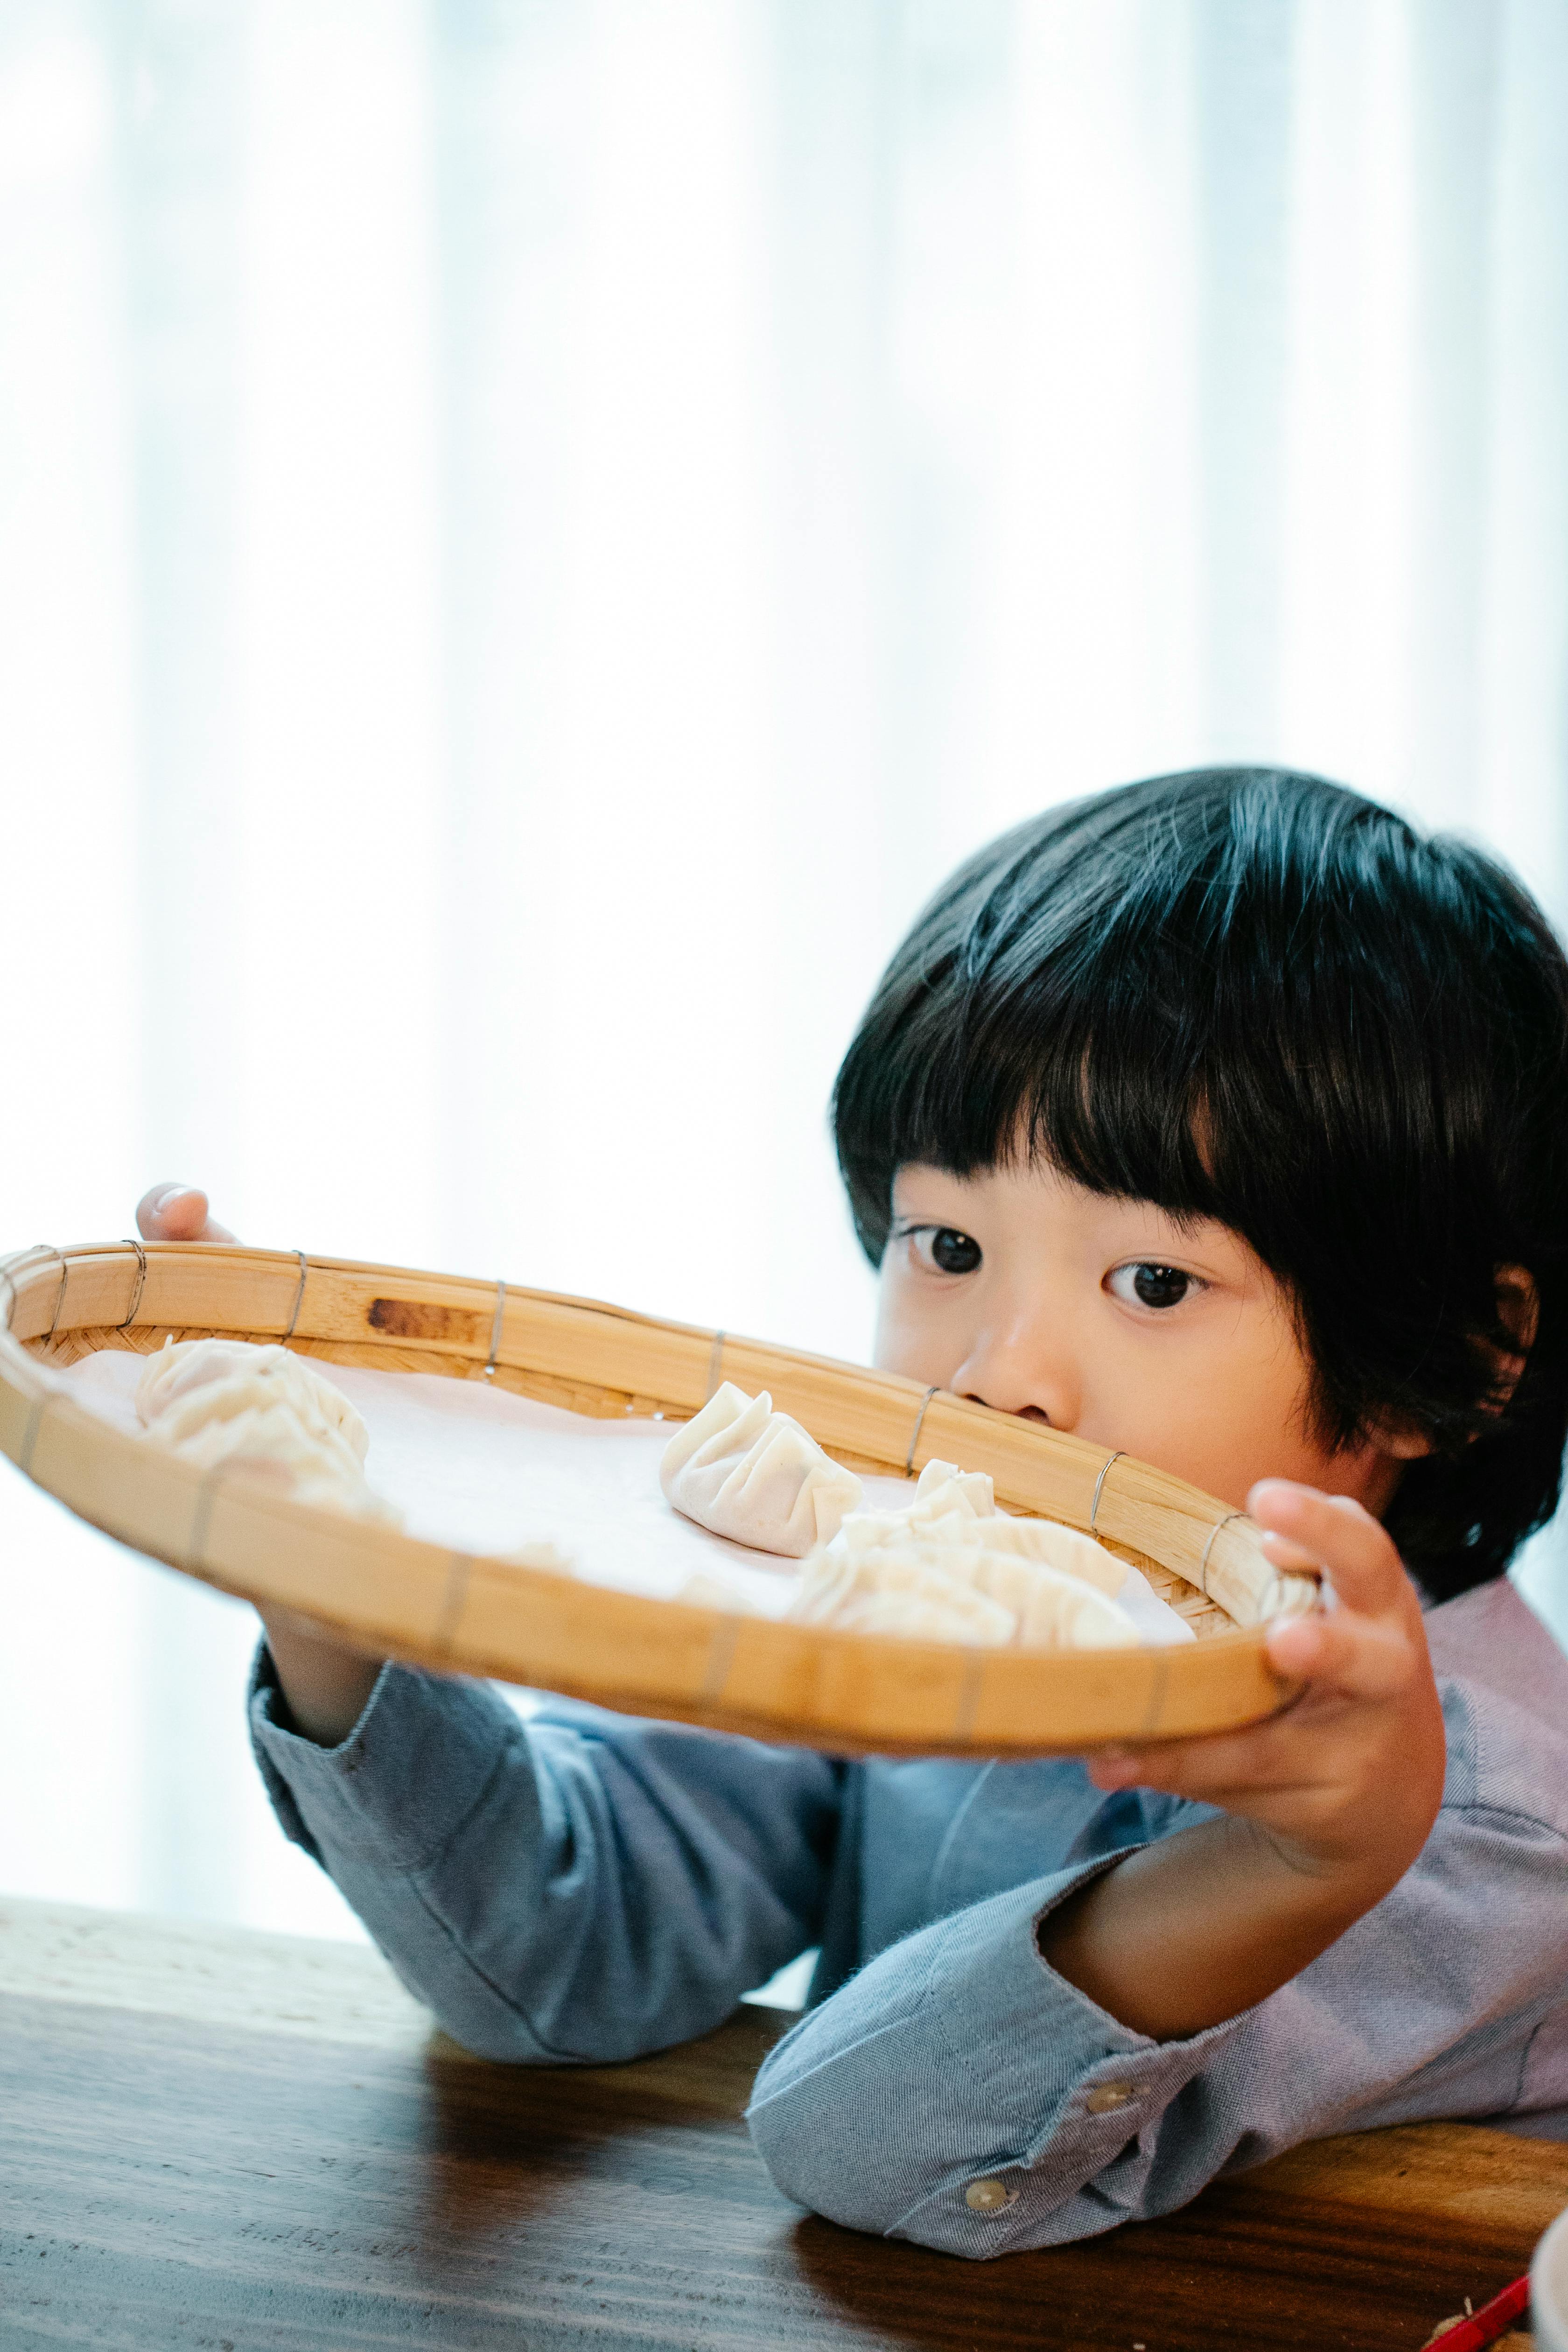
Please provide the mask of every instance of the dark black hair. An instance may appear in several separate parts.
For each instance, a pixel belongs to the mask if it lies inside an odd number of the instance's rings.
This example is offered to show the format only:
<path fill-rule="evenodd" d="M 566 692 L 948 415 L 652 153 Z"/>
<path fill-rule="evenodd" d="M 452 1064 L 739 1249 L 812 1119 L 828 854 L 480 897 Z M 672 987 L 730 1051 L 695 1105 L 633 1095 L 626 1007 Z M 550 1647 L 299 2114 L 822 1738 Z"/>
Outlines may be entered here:
<path fill-rule="evenodd" d="M 1392 1416 L 1426 1434 L 1435 1452 L 1407 1466 L 1387 1523 L 1410 1568 L 1434 1600 L 1491 1579 L 1557 1505 L 1568 1413 L 1568 963 L 1547 921 L 1517 879 L 1474 846 L 1446 835 L 1425 838 L 1397 814 L 1327 781 L 1289 771 L 1228 767 L 1155 778 L 1058 808 L 1011 831 L 967 862 L 922 912 L 883 977 L 837 1076 L 833 1111 L 839 1160 L 862 1247 L 878 1265 L 888 1239 L 895 1171 L 916 1160 L 964 1175 L 1027 1151 L 1091 1189 L 1222 1222 L 1243 1237 L 1289 1293 L 1316 1378 L 1310 1412 L 1321 1441 L 1347 1444 L 1375 1418 Z M 1506 1403 L 1499 1395 L 1498 1352 L 1518 1347 L 1499 1314 L 1496 1270 L 1510 1263 L 1534 1276 L 1540 1312 L 1524 1373 Z"/>

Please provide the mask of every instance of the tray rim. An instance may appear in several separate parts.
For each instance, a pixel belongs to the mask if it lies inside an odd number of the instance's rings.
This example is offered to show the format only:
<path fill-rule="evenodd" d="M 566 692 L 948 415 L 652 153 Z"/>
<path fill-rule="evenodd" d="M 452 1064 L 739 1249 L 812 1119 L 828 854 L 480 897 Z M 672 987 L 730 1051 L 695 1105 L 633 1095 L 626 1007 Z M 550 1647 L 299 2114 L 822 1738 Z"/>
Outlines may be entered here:
<path fill-rule="evenodd" d="M 377 1263 L 226 1244 L 123 1241 L 26 1249 L 0 1261 L 0 1452 L 79 1516 L 154 1559 L 243 1600 L 300 1611 L 376 1655 L 540 1687 L 615 1708 L 836 1753 L 1026 1758 L 1237 1727 L 1273 1713 L 1297 1693 L 1266 1659 L 1266 1619 L 1316 1602 L 1312 1580 L 1276 1572 L 1247 1517 L 1148 1464 L 891 1374 L 569 1295 Z M 771 1390 L 840 1458 L 904 1475 L 960 1444 L 996 1475 L 999 1498 L 1092 1530 L 1199 1586 L 1234 1625 L 1190 1645 L 1079 1653 L 980 1649 L 804 1628 L 617 1591 L 470 1554 L 294 1501 L 221 1466 L 204 1474 L 76 1403 L 46 1352 L 72 1334 L 91 1333 L 94 1345 L 159 1345 L 165 1330 L 280 1340 L 311 1358 L 491 1379 L 521 1394 L 564 1388 L 600 1417 L 661 1412 L 673 1423 L 696 1412 L 721 1378 Z M 586 1379 L 584 1365 L 658 1375 L 658 1387 Z M 219 1307 L 217 1317 L 157 1309 Z M 826 1433 L 824 1409 L 846 1416 Z"/>

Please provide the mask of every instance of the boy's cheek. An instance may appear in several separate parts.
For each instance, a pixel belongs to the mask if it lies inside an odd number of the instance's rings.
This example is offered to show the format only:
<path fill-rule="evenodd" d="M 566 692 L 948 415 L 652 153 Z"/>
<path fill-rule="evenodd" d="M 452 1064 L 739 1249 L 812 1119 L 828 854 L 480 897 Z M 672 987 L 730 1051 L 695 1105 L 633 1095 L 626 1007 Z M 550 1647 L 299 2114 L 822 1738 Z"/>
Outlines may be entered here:
<path fill-rule="evenodd" d="M 879 1279 L 872 1360 L 875 1368 L 917 1381 L 923 1385 L 948 1387 L 965 1353 L 961 1309 L 956 1301 L 921 1295 L 914 1280 L 901 1268 L 886 1265 Z"/>

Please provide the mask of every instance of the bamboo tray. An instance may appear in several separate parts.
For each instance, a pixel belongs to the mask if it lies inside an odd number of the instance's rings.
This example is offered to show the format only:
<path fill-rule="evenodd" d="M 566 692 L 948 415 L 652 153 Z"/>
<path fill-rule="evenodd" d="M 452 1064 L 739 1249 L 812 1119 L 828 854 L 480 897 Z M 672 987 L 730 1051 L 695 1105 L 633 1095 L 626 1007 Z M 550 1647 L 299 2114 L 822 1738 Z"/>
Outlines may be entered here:
<path fill-rule="evenodd" d="M 1313 1605 L 1314 1582 L 1273 1570 L 1252 1522 L 1170 1475 L 1118 1454 L 900 1378 L 585 1301 L 476 1280 L 226 1244 L 127 1243 L 28 1250 L 0 1263 L 0 1448 L 33 1480 L 87 1520 L 142 1552 L 235 1595 L 309 1613 L 368 1652 L 564 1693 L 614 1707 L 836 1752 L 1023 1757 L 1230 1728 L 1268 1716 L 1293 1694 L 1267 1663 L 1263 1623 L 1278 1611 Z M 763 1386 L 842 1463 L 869 1474 L 911 1475 L 934 1456 L 992 1474 L 999 1504 L 1086 1528 L 1143 1570 L 1200 1636 L 1194 1644 L 1079 1653 L 974 1648 L 838 1633 L 643 1597 L 446 1548 L 335 1512 L 300 1505 L 224 1465 L 205 1472 L 116 1428 L 77 1402 L 55 1370 L 106 1346 L 151 1352 L 170 1335 L 273 1340 L 329 1362 L 479 1379 L 587 1415 L 690 1417 L 725 1378 L 753 1392 Z"/>

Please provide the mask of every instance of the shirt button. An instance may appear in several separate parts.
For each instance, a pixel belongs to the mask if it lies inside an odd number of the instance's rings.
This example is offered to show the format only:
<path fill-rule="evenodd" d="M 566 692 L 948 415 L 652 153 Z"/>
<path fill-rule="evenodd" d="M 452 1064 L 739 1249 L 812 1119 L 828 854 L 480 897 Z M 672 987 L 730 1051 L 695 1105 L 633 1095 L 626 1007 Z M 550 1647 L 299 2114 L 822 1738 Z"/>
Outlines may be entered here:
<path fill-rule="evenodd" d="M 972 2181 L 965 2190 L 965 2202 L 969 2209 L 977 2212 L 989 2213 L 1000 2210 L 1011 2201 L 1008 2190 L 1001 2180 L 991 2177 Z"/>
<path fill-rule="evenodd" d="M 1127 2084 L 1116 2083 L 1102 2083 L 1092 2087 L 1086 2095 L 1084 2105 L 1087 2111 L 1093 2114 L 1100 2114 L 1121 2108 L 1131 2102 L 1134 2095 L 1132 2089 Z"/>

